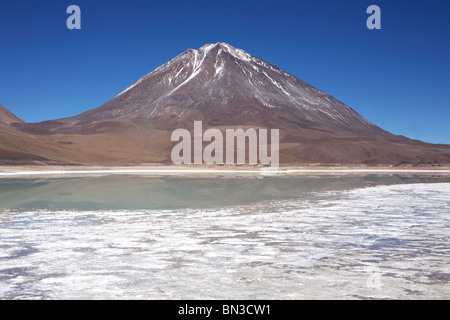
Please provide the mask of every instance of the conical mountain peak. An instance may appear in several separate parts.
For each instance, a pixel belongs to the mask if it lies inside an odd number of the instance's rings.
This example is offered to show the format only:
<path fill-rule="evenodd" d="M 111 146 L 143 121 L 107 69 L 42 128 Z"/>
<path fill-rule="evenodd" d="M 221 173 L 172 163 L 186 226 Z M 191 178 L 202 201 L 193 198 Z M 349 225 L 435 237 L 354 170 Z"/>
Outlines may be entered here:
<path fill-rule="evenodd" d="M 155 127 L 163 129 L 178 127 L 187 119 L 197 117 L 213 123 L 240 125 L 251 123 L 263 126 L 293 124 L 299 127 L 325 127 L 329 130 L 336 130 L 354 132 L 371 132 L 379 129 L 360 116 L 352 109 L 330 96 L 282 70 L 242 50 L 223 42 L 206 44 L 198 49 L 190 49 L 177 56 L 137 81 L 113 99 L 101 106 L 74 117 L 59 121 L 73 125 L 85 125 L 101 121 L 117 119 L 149 119 Z"/>
<path fill-rule="evenodd" d="M 169 161 L 172 142 L 170 138 L 172 131 L 181 127 L 192 131 L 194 121 L 202 121 L 204 130 L 211 128 L 257 128 L 280 129 L 280 163 L 388 163 L 428 161 L 433 160 L 446 163 L 450 162 L 450 153 L 443 155 L 441 151 L 428 145 L 393 135 L 379 128 L 362 117 L 350 107 L 279 68 L 242 50 L 223 42 L 216 42 L 185 51 L 140 79 L 105 104 L 73 117 L 36 124 L 14 124 L 26 132 L 50 135 L 62 135 L 67 142 L 73 137 L 73 149 L 82 149 L 88 159 L 119 161 L 126 159 L 137 162 Z M 98 142 L 98 150 L 93 150 L 90 144 L 91 138 Z M 72 148 L 71 144 L 64 144 L 64 148 Z"/>
<path fill-rule="evenodd" d="M 219 42 L 215 43 L 212 43 L 206 44 L 197 50 L 197 52 L 202 52 L 208 53 L 212 50 L 214 49 L 218 49 L 218 54 L 219 54 L 223 51 L 230 54 L 234 57 L 240 60 L 246 61 L 250 61 L 252 57 L 252 56 L 243 50 L 235 47 L 227 43 L 223 42 Z"/>

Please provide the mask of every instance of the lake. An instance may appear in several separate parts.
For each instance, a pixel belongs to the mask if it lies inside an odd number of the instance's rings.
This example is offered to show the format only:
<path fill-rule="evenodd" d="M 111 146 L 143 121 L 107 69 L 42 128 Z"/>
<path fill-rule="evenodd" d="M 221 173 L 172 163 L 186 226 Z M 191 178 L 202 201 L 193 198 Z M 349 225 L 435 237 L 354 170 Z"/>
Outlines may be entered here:
<path fill-rule="evenodd" d="M 146 176 L 118 175 L 42 178 L 0 178 L 0 299 L 422 299 L 450 299 L 450 175 L 426 174 L 307 174 L 278 176 Z"/>

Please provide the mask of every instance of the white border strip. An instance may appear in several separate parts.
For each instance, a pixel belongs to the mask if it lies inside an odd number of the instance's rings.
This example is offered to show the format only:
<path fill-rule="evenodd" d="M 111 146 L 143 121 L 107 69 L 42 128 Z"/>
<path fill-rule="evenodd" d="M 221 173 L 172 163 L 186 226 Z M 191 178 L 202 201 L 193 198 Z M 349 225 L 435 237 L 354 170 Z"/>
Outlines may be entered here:
<path fill-rule="evenodd" d="M 218 174 L 222 173 L 245 174 L 249 173 L 254 174 L 268 175 L 281 174 L 310 173 L 443 173 L 450 173 L 450 170 L 430 170 L 386 169 L 314 169 L 295 169 L 277 170 L 273 169 L 259 170 L 220 170 L 172 169 L 143 169 L 129 170 L 125 169 L 123 170 L 78 170 L 56 171 L 28 171 L 6 172 L 0 172 L 0 177 L 17 176 L 55 175 L 68 175 L 111 174 Z"/>

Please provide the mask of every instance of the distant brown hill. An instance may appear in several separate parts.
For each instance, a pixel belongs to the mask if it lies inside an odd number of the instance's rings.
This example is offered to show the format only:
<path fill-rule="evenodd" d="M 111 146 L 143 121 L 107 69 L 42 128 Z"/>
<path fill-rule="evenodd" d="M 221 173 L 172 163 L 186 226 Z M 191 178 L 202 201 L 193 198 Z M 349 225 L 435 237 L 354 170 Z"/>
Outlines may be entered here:
<path fill-rule="evenodd" d="M 11 127 L 10 124 L 15 123 L 26 123 L 20 119 L 2 105 L 0 103 L 0 163 L 19 164 L 42 160 L 46 160 L 46 159 L 35 154 L 37 150 L 33 150 L 35 143 L 34 141 L 21 132 Z"/>
<path fill-rule="evenodd" d="M 0 122 L 3 123 L 7 124 L 16 123 L 25 123 L 24 121 L 20 119 L 2 105 L 0 103 Z"/>
<path fill-rule="evenodd" d="M 169 141 L 172 130 L 179 128 L 192 129 L 194 120 L 203 120 L 204 130 L 212 127 L 221 129 L 254 127 L 280 130 L 280 164 L 320 163 L 329 164 L 450 164 L 450 146 L 431 144 L 394 135 L 378 127 L 362 117 L 353 109 L 329 95 L 311 86 L 292 75 L 256 57 L 225 43 L 207 44 L 198 50 L 189 49 L 140 79 L 111 100 L 96 108 L 72 117 L 32 124 L 14 123 L 8 126 L 17 134 L 24 135 L 29 139 L 37 139 L 41 145 L 38 156 L 49 160 L 76 163 L 133 164 L 162 162 L 171 163 L 170 152 L 175 143 Z"/>

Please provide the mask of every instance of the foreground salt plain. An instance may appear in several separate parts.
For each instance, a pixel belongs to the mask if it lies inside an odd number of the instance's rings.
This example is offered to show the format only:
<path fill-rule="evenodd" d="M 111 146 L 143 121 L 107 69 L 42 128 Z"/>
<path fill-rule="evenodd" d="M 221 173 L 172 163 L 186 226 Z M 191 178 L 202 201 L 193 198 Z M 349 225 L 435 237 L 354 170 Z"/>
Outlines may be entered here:
<path fill-rule="evenodd" d="M 163 178 L 141 179 L 130 177 L 102 178 L 11 180 L 0 183 L 0 293 L 0 299 L 371 299 L 450 299 L 450 186 L 449 179 L 359 176 L 355 177 L 313 177 L 249 179 L 191 179 Z"/>

